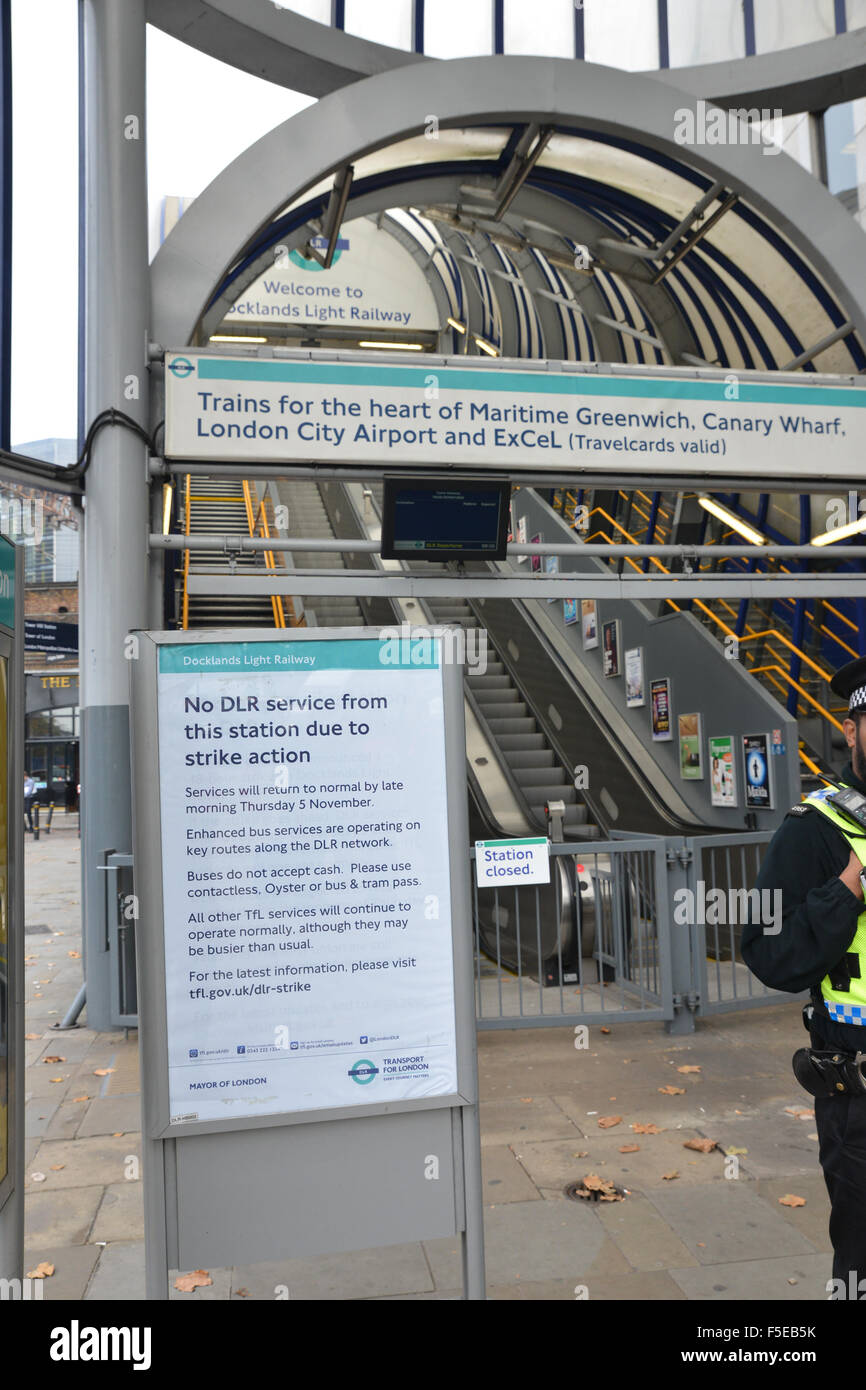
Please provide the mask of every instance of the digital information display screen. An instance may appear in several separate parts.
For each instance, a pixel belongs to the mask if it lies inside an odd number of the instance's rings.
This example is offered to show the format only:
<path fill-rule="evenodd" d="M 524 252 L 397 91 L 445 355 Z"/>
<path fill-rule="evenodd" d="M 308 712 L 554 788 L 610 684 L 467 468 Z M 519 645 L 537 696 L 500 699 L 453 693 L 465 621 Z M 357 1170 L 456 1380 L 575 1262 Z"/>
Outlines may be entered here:
<path fill-rule="evenodd" d="M 393 477 L 385 479 L 381 550 L 382 557 L 387 559 L 466 560 L 487 560 L 504 559 L 506 554 L 510 493 L 510 482 L 506 479 L 426 479 Z"/>

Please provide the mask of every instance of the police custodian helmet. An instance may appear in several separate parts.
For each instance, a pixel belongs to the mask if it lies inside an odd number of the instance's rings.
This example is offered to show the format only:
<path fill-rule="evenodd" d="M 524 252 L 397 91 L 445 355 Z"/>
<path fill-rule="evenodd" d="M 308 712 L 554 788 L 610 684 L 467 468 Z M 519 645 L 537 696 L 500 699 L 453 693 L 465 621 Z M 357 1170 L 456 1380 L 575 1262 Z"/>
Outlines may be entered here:
<path fill-rule="evenodd" d="M 834 675 L 830 682 L 830 689 L 837 695 L 849 701 L 849 714 L 866 708 L 866 657 L 860 657 L 846 664 Z"/>

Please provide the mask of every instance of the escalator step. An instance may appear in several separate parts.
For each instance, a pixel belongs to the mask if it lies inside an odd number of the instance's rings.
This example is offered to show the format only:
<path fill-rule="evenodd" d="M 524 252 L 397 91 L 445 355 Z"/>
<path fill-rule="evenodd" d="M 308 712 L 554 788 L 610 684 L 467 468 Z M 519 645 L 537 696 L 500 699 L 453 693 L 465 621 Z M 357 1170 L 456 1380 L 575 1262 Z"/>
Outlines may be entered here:
<path fill-rule="evenodd" d="M 536 722 L 532 716 L 504 718 L 494 718 L 486 720 L 490 731 L 496 736 L 504 734 L 533 734 L 536 729 Z"/>
<path fill-rule="evenodd" d="M 535 750 L 542 750 L 545 746 L 545 740 L 543 734 L 537 732 L 518 732 L 500 733 L 497 738 L 498 747 L 504 752 Z"/>
<path fill-rule="evenodd" d="M 555 766 L 555 756 L 552 750 L 543 748 L 527 750 L 510 750 L 507 759 L 509 767 L 516 774 L 519 769 L 540 769 L 545 768 L 549 769 Z"/>

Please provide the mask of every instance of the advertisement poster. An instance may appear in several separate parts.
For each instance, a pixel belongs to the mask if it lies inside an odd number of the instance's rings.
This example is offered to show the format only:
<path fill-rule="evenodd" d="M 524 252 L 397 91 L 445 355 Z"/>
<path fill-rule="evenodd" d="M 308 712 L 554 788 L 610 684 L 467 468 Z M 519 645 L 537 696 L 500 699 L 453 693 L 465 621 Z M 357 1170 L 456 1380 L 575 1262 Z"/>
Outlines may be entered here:
<path fill-rule="evenodd" d="M 737 802 L 734 757 L 734 740 L 732 736 L 708 738 L 708 751 L 710 763 L 711 797 L 711 805 L 719 807 L 737 807 Z"/>
<path fill-rule="evenodd" d="M 552 576 L 559 573 L 559 557 L 555 555 L 545 557 L 545 575 Z M 557 595 L 547 598 L 547 603 L 553 603 L 557 601 Z"/>
<path fill-rule="evenodd" d="M 702 738 L 701 715 L 697 713 L 679 715 L 678 722 L 680 777 L 686 780 L 703 780 L 702 751 Z"/>
<path fill-rule="evenodd" d="M 575 599 L 567 599 L 563 601 L 563 620 L 566 625 L 577 624 L 579 616 L 579 601 Z"/>
<path fill-rule="evenodd" d="M 159 650 L 158 700 L 167 1027 L 171 1124 L 449 1095 L 457 1085 L 441 641 L 388 641 L 373 639 L 173 644 Z"/>
<path fill-rule="evenodd" d="M 645 706 L 645 691 L 643 657 L 643 647 L 636 647 L 625 651 L 626 704 L 630 708 Z"/>
<path fill-rule="evenodd" d="M 526 516 L 519 518 L 517 524 L 517 543 L 522 544 L 526 544 L 527 538 L 527 525 Z M 517 557 L 519 564 L 525 563 L 527 556 L 522 554 Z"/>
<path fill-rule="evenodd" d="M 768 752 L 769 744 L 769 734 L 743 735 L 743 747 L 745 766 L 745 809 L 764 810 L 773 809 L 773 802 L 771 776 L 771 764 Z"/>
<path fill-rule="evenodd" d="M 651 681 L 650 685 L 652 740 L 657 741 L 672 741 L 671 706 L 671 686 L 669 678 L 661 678 Z"/>
<path fill-rule="evenodd" d="M 580 605 L 582 626 L 582 642 L 584 651 L 598 647 L 597 609 L 595 600 L 583 600 Z"/>
<path fill-rule="evenodd" d="M 621 675 L 620 664 L 620 620 L 611 620 L 603 624 L 603 673 L 605 677 L 614 677 Z"/>
<path fill-rule="evenodd" d="M 538 555 L 534 555 L 530 557 L 530 564 L 531 572 L 536 573 L 540 573 L 542 569 L 542 557 Z M 531 539 L 531 544 L 541 544 L 543 540 L 542 533 L 537 533 Z"/>

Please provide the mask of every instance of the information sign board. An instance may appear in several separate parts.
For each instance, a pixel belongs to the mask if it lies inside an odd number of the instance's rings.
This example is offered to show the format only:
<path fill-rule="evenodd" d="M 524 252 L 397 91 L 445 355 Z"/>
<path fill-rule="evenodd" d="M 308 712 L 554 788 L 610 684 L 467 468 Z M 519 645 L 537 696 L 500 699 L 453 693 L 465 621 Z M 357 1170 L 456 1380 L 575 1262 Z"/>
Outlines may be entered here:
<path fill-rule="evenodd" d="M 501 887 L 511 884 L 550 883 L 549 856 L 549 840 L 544 837 L 475 842 L 476 879 L 479 887 Z"/>

